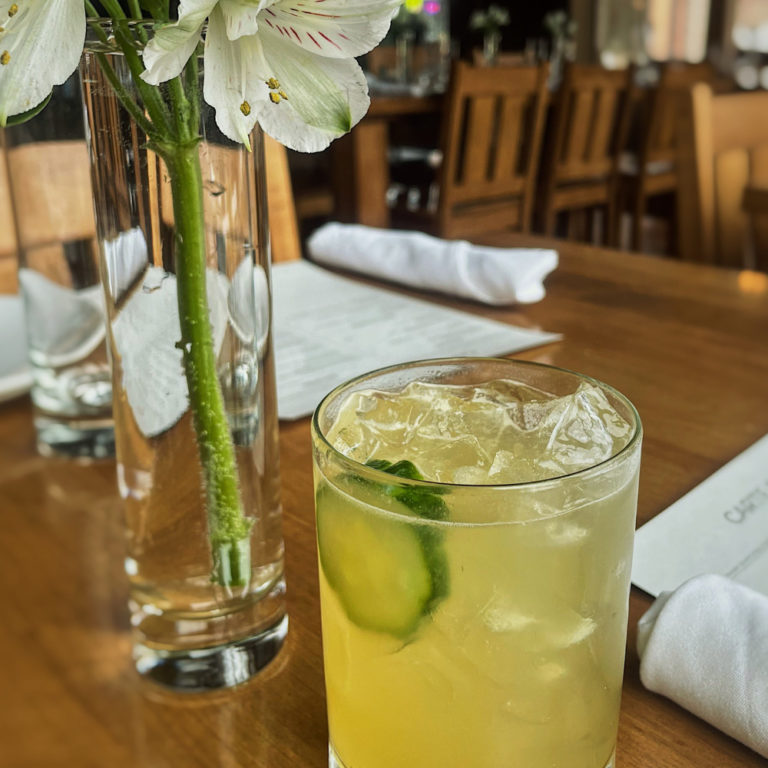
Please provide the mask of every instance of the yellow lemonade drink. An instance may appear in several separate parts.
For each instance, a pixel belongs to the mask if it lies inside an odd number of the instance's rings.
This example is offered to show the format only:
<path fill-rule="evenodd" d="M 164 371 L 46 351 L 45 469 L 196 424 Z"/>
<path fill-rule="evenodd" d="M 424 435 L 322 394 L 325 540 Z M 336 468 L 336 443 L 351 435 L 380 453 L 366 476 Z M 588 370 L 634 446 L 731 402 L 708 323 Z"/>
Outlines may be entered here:
<path fill-rule="evenodd" d="M 455 360 L 420 363 L 370 374 L 336 390 L 323 401 L 313 420 L 317 524 L 325 670 L 332 765 L 347 768 L 591 768 L 612 766 L 617 729 L 627 625 L 627 609 L 640 451 L 640 423 L 629 401 L 606 386 L 561 369 L 503 360 Z"/>

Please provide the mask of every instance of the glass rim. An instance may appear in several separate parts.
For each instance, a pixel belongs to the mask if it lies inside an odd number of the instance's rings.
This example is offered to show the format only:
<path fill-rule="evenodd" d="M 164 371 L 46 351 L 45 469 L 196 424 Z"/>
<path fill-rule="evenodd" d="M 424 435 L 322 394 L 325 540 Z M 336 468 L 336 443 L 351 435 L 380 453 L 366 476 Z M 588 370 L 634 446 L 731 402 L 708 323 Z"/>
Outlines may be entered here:
<path fill-rule="evenodd" d="M 380 367 L 356 376 L 338 385 L 325 395 L 315 409 L 311 419 L 311 433 L 317 436 L 322 444 L 329 449 L 335 459 L 358 474 L 363 474 L 383 484 L 400 484 L 406 486 L 436 488 L 458 492 L 468 489 L 489 491 L 514 490 L 540 490 L 559 485 L 574 478 L 580 479 L 600 474 L 632 452 L 643 435 L 642 423 L 638 411 L 630 400 L 615 388 L 593 377 L 560 366 L 513 358 L 495 357 L 466 356 L 462 357 L 428 358 Z M 522 366 L 549 370 L 567 374 L 585 382 L 590 383 L 611 394 L 627 407 L 632 418 L 633 433 L 627 444 L 614 454 L 590 466 L 572 472 L 543 479 L 499 484 L 455 483 L 425 479 L 419 480 L 397 476 L 369 466 L 347 456 L 331 444 L 319 424 L 319 415 L 327 404 L 344 390 L 358 383 L 385 373 L 421 367 L 484 362 L 511 363 Z"/>
<path fill-rule="evenodd" d="M 135 19 L 131 18 L 117 19 L 107 16 L 86 16 L 86 31 L 83 51 L 89 53 L 113 53 L 122 54 L 123 50 L 114 37 L 114 29 L 131 30 L 142 30 L 147 33 L 149 38 L 165 23 L 152 19 Z M 148 41 L 139 40 L 132 40 L 132 49 L 141 52 Z M 207 30 L 207 21 L 203 26 L 203 31 Z M 107 35 L 107 40 L 102 39 L 102 35 Z M 167 24 L 173 24 L 175 20 L 170 20 Z M 202 57 L 202 49 L 197 56 Z"/>
<path fill-rule="evenodd" d="M 159 22 L 149 19 L 120 19 L 116 20 L 107 16 L 86 16 L 86 31 L 83 49 L 85 53 L 123 53 L 122 49 L 114 37 L 114 30 L 122 28 L 127 30 L 142 29 L 150 33 L 154 32 Z M 135 40 L 132 47 L 139 51 L 144 48 L 145 42 Z M 107 35 L 107 40 L 102 39 L 101 35 Z"/>
<path fill-rule="evenodd" d="M 133 29 L 137 28 L 156 29 L 163 23 L 153 19 L 139 19 L 131 18 L 115 19 L 109 16 L 86 16 L 86 36 L 89 32 L 93 33 L 95 28 L 106 29 L 120 27 Z M 175 23 L 172 19 L 169 24 Z"/>

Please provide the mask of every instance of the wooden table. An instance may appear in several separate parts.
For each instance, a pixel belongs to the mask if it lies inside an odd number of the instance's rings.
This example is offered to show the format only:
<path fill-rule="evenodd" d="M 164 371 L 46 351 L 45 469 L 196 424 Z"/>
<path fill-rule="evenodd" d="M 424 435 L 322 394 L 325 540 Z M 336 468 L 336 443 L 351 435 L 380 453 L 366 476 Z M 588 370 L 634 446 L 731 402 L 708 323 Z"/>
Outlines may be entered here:
<path fill-rule="evenodd" d="M 291 625 L 287 645 L 276 662 L 251 684 L 214 695 L 173 695 L 138 679 L 131 666 L 120 518 L 113 462 L 86 466 L 40 458 L 35 454 L 29 402 L 22 399 L 0 406 L 0 578 L 4 606 L 0 648 L 3 670 L 0 701 L 0 765 L 4 768 L 172 768 L 323 768 L 327 761 L 308 419 L 281 426 L 288 600 Z M 517 309 L 488 309 L 466 303 L 445 302 L 498 320 L 565 333 L 563 341 L 523 353 L 525 358 L 574 368 L 609 382 L 631 397 L 643 417 L 645 438 L 638 521 L 645 522 L 768 431 L 768 277 L 754 273 L 733 272 L 562 243 L 560 268 L 548 279 L 548 295 L 541 303 Z M 619 768 L 747 768 L 766 765 L 762 758 L 667 700 L 646 691 L 639 683 L 634 624 L 652 601 L 633 588 L 628 653 L 618 748 Z M 496 237 L 496 244 L 531 241 L 523 236 Z"/>
<path fill-rule="evenodd" d="M 434 116 L 441 112 L 444 97 L 440 95 L 427 95 L 423 96 L 403 95 L 399 96 L 373 96 L 368 114 L 349 134 L 334 142 L 332 149 L 334 156 L 334 189 L 336 200 L 336 214 L 339 220 L 376 227 L 389 227 L 390 213 L 385 200 L 390 178 L 388 154 L 390 125 L 392 121 L 406 117 Z"/>

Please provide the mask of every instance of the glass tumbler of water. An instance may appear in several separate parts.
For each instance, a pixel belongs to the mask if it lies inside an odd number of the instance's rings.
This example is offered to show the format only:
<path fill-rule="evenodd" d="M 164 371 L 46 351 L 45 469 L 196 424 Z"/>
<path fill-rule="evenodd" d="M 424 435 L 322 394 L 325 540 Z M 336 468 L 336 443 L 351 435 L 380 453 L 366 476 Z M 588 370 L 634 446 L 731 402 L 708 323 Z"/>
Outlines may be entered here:
<path fill-rule="evenodd" d="M 38 449 L 44 455 L 102 458 L 114 454 L 110 371 L 106 354 L 104 309 L 99 274 L 88 160 L 78 80 L 75 76 L 56 89 L 48 106 L 30 122 L 5 129 L 4 141 L 12 207 L 19 245 L 19 285 L 24 304 L 29 356 L 33 374 L 32 397 Z"/>

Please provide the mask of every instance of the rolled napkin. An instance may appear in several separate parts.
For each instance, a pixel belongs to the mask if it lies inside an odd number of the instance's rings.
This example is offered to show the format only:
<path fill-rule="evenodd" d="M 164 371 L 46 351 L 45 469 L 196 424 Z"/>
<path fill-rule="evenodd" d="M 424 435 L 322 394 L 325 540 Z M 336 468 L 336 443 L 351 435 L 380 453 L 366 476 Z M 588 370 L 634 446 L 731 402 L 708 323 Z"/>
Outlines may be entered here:
<path fill-rule="evenodd" d="M 501 248 L 477 246 L 465 241 L 446 241 L 422 233 L 379 229 L 356 225 L 329 223 L 316 230 L 308 240 L 309 254 L 314 261 L 325 265 L 347 269 L 415 288 L 431 290 L 492 305 L 537 302 L 545 296 L 543 280 L 558 265 L 558 254 L 555 250 L 531 248 Z"/>
<path fill-rule="evenodd" d="M 638 624 L 638 651 L 641 658 L 640 677 L 645 687 L 667 697 L 764 756 L 768 758 L 768 597 L 718 575 L 703 575 L 689 580 L 672 593 L 662 593 Z"/>

